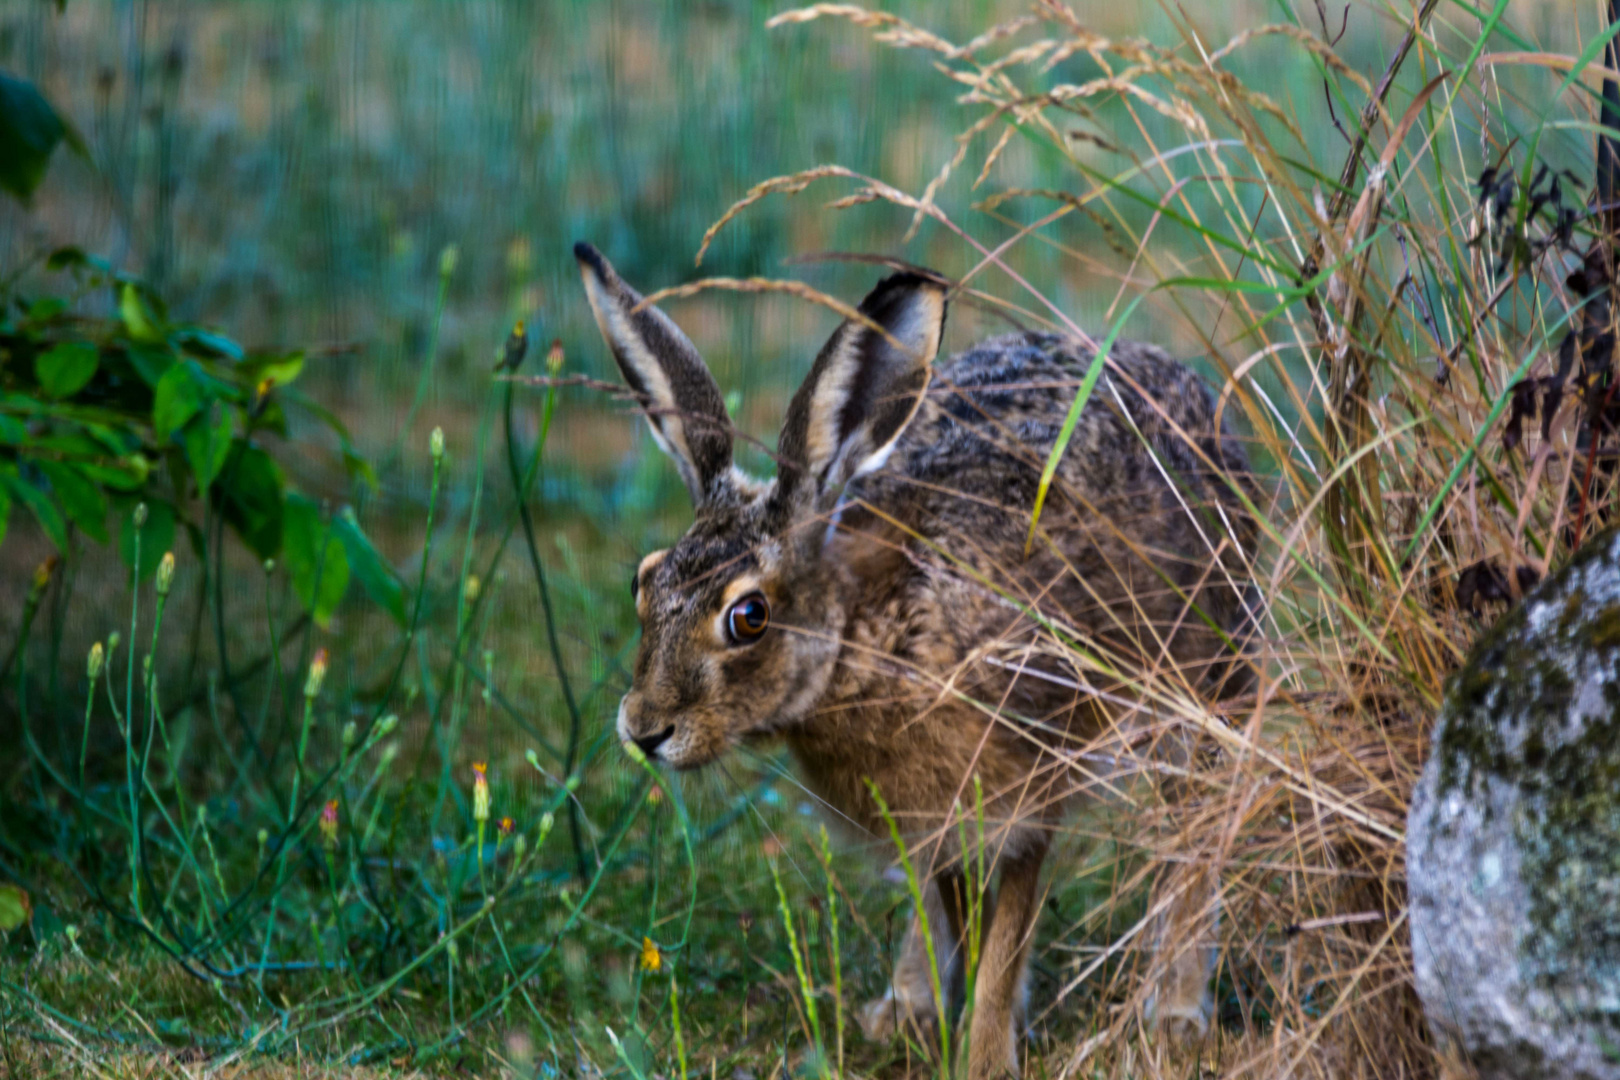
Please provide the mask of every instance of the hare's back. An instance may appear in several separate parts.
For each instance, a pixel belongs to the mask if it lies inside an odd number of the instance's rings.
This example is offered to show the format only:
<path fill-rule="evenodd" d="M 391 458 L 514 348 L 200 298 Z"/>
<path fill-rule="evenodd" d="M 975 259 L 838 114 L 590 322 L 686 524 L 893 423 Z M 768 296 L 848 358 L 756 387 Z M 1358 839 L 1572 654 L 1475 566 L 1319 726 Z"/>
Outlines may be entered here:
<path fill-rule="evenodd" d="M 1022 333 L 994 337 L 936 366 L 927 407 L 897 448 L 894 470 L 941 496 L 930 501 L 935 512 L 950 514 L 951 495 L 1028 512 L 1044 466 L 1095 353 L 1074 341 L 1054 334 Z M 1164 510 L 1195 500 L 1212 499 L 1235 508 L 1242 504 L 1219 473 L 1241 477 L 1247 474 L 1246 456 L 1239 442 L 1217 422 L 1209 387 L 1198 375 L 1154 345 L 1117 340 L 1075 428 L 1059 466 L 1059 487 L 1093 513 Z M 1114 523 L 1129 532 L 1136 526 L 1124 518 Z M 1164 521 L 1140 523 L 1161 532 Z"/>

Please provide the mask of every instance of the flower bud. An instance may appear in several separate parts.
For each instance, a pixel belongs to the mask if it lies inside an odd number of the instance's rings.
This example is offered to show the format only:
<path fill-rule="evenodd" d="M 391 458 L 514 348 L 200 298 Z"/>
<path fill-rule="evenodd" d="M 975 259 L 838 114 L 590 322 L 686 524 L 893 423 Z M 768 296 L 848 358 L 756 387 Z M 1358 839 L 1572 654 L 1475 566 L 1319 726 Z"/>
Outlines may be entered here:
<path fill-rule="evenodd" d="M 380 762 L 383 767 L 387 767 L 397 756 L 399 751 L 397 745 L 393 744 L 386 745 L 382 752 Z"/>
<path fill-rule="evenodd" d="M 157 567 L 155 587 L 157 595 L 161 597 L 166 597 L 172 588 L 175 570 L 175 560 L 172 550 L 164 554 Z"/>
<path fill-rule="evenodd" d="M 526 836 L 522 834 L 518 834 L 515 839 L 513 849 L 513 860 L 515 864 L 521 864 L 525 857 L 527 852 L 527 841 Z"/>
<path fill-rule="evenodd" d="M 338 800 L 334 799 L 326 802 L 321 813 L 319 828 L 323 843 L 329 849 L 336 847 L 338 836 Z"/>
<path fill-rule="evenodd" d="M 351 719 L 344 726 L 341 733 L 342 745 L 346 748 L 350 748 L 354 746 L 358 739 L 358 731 L 356 723 Z"/>
<path fill-rule="evenodd" d="M 256 837 L 258 846 L 262 850 L 269 840 L 269 834 L 267 830 L 261 828 L 257 833 Z"/>
<path fill-rule="evenodd" d="M 463 592 L 464 599 L 469 603 L 476 601 L 480 591 L 480 579 L 475 575 L 469 574 L 464 581 Z"/>
<path fill-rule="evenodd" d="M 318 696 L 327 671 L 328 663 L 328 655 L 325 648 L 319 648 L 316 652 L 311 662 L 304 690 L 304 696 L 308 699 L 312 699 Z"/>
<path fill-rule="evenodd" d="M 105 656 L 103 644 L 98 641 L 90 648 L 87 663 L 87 671 L 88 677 L 92 682 L 99 676 L 104 664 Z"/>
<path fill-rule="evenodd" d="M 626 754 L 638 765 L 646 763 L 646 756 L 643 750 L 636 744 L 632 741 L 626 740 L 621 744 Z"/>
<path fill-rule="evenodd" d="M 267 577 L 274 573 L 276 566 L 275 560 L 266 558 L 263 563 L 263 570 Z"/>
<path fill-rule="evenodd" d="M 432 431 L 430 435 L 430 452 L 436 460 L 443 457 L 445 446 L 445 440 L 442 428 L 436 426 Z"/>
<path fill-rule="evenodd" d="M 121 636 L 118 632 L 114 631 L 109 636 L 107 640 L 107 651 L 109 655 L 116 652 L 121 640 Z"/>
<path fill-rule="evenodd" d="M 537 842 L 537 846 L 542 845 L 553 827 L 555 819 L 553 813 L 549 811 L 543 814 L 540 822 Z"/>
<path fill-rule="evenodd" d="M 498 832 L 501 838 L 510 838 L 514 832 L 515 826 L 514 820 L 509 816 L 504 816 L 499 820 L 498 827 Z"/>
<path fill-rule="evenodd" d="M 398 725 L 399 721 L 397 714 L 390 713 L 379 720 L 374 730 L 374 737 L 380 739 L 385 737 L 392 733 Z"/>
<path fill-rule="evenodd" d="M 441 251 L 439 262 L 439 275 L 446 278 L 452 275 L 456 269 L 459 258 L 459 250 L 456 244 L 448 244 Z"/>
<path fill-rule="evenodd" d="M 479 762 L 473 764 L 474 780 L 473 803 L 473 816 L 475 821 L 481 824 L 487 821 L 490 816 L 490 795 L 487 777 L 487 763 Z"/>
<path fill-rule="evenodd" d="M 134 524 L 137 530 L 143 529 L 148 519 L 149 513 L 146 503 L 142 502 L 135 507 L 132 517 Z"/>
<path fill-rule="evenodd" d="M 555 338 L 551 344 L 547 354 L 545 362 L 548 373 L 554 377 L 559 374 L 564 364 L 564 348 L 560 338 Z"/>

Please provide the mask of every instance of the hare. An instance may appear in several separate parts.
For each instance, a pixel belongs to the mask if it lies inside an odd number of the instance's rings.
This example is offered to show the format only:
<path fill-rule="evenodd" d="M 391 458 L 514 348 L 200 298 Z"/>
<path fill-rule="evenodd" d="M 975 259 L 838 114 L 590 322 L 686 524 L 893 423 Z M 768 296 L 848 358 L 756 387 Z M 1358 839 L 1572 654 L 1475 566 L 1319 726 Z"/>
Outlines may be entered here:
<path fill-rule="evenodd" d="M 1099 770 L 1083 750 L 1132 708 L 1132 672 L 1150 671 L 1207 695 L 1232 688 L 1246 671 L 1247 565 L 1257 530 L 1245 507 L 1246 454 L 1218 422 L 1208 390 L 1192 372 L 1152 345 L 1116 342 L 1058 467 L 1032 548 L 1025 549 L 1040 474 L 1093 353 L 1073 340 L 1047 333 L 1008 333 L 934 367 L 946 317 L 948 282 L 926 273 L 902 272 L 883 279 L 827 341 L 788 406 L 772 482 L 749 477 L 732 464 L 732 428 L 718 387 L 693 345 L 669 317 L 630 288 L 592 245 L 574 247 L 595 319 L 658 444 L 674 461 L 694 502 L 695 522 L 675 546 L 643 558 L 631 585 L 643 633 L 630 687 L 618 708 L 617 733 L 653 760 L 683 771 L 714 762 L 735 745 L 775 736 L 786 742 L 805 783 L 851 831 L 886 840 L 889 832 L 874 787 L 929 875 L 924 902 L 940 975 L 961 1001 L 967 915 L 977 900 L 982 936 L 969 1033 L 969 1076 L 980 1080 L 1016 1070 L 1026 964 L 1039 902 L 1039 874 L 1053 828 Z M 937 1022 L 927 946 L 915 917 L 889 991 L 860 1014 L 867 1035 L 881 1039 L 901 1024 Z M 1159 990 L 1160 1015 L 1207 1021 L 1207 965 L 1193 954 Z M 982 803 L 995 895 L 965 896 L 960 808 Z M 1087 673 L 1072 664 L 1076 652 L 1098 658 Z"/>

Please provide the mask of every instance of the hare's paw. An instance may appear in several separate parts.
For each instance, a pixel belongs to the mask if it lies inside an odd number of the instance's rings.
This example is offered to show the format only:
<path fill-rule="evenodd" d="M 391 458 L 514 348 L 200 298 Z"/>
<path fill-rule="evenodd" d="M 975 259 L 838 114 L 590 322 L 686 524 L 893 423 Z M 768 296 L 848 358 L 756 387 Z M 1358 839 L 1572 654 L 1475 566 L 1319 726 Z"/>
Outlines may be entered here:
<path fill-rule="evenodd" d="M 1213 1001 L 1207 993 L 1200 998 L 1182 1002 L 1162 1001 L 1151 1007 L 1150 1020 L 1163 1039 L 1175 1045 L 1188 1045 L 1201 1042 L 1210 1029 L 1213 1012 Z"/>
<path fill-rule="evenodd" d="M 936 1019 L 934 1006 L 931 1000 L 917 1000 L 905 992 L 898 993 L 892 986 L 884 994 L 862 1006 L 857 1015 L 859 1024 L 867 1040 L 877 1043 L 888 1042 L 904 1031 L 914 1029 L 930 1030 Z"/>

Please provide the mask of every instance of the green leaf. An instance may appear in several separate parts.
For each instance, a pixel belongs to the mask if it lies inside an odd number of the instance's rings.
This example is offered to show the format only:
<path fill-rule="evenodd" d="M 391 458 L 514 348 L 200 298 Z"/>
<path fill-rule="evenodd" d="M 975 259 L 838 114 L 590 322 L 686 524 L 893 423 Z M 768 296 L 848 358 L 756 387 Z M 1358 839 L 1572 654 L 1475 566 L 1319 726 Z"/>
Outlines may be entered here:
<path fill-rule="evenodd" d="M 87 342 L 64 342 L 35 357 L 35 373 L 42 389 L 47 396 L 58 399 L 71 397 L 84 387 L 94 375 L 99 365 L 99 352 L 94 344 Z"/>
<path fill-rule="evenodd" d="M 147 501 L 147 518 L 144 526 L 140 531 L 140 564 L 137 569 L 139 580 L 145 580 L 154 572 L 164 553 L 172 550 L 176 531 L 176 522 L 173 508 L 167 502 Z M 126 566 L 134 567 L 136 531 L 133 514 L 141 500 L 130 500 L 124 512 L 120 532 L 120 555 Z"/>
<path fill-rule="evenodd" d="M 278 468 L 267 453 L 238 439 L 232 439 L 232 448 L 213 488 L 227 521 L 249 547 L 262 559 L 274 558 L 281 549 L 283 534 L 283 479 Z"/>
<path fill-rule="evenodd" d="M 132 343 L 126 349 L 131 364 L 144 382 L 151 387 L 155 387 L 176 362 L 176 356 L 166 343 Z"/>
<path fill-rule="evenodd" d="M 132 339 L 139 342 L 158 342 L 164 338 L 161 322 L 148 300 L 135 283 L 127 281 L 123 283 L 120 300 L 120 313 L 127 331 Z"/>
<path fill-rule="evenodd" d="M 407 622 L 404 586 L 361 529 L 352 509 L 346 507 L 333 523 L 333 527 L 345 550 L 350 568 L 371 600 L 386 611 L 402 627 Z"/>
<path fill-rule="evenodd" d="M 208 359 L 225 359 L 240 362 L 244 354 L 241 346 L 229 338 L 198 327 L 185 327 L 176 334 L 177 340 L 187 351 Z"/>
<path fill-rule="evenodd" d="M 316 504 L 302 495 L 288 493 L 285 506 L 282 560 L 288 571 L 295 594 L 320 627 L 325 628 L 347 590 L 351 573 L 344 545 L 324 521 Z"/>
<path fill-rule="evenodd" d="M 43 178 L 51 155 L 57 146 L 68 134 L 68 129 L 56 111 L 31 83 L 0 72 L 0 187 L 20 200 L 28 200 Z"/>
<path fill-rule="evenodd" d="M 206 401 L 202 387 L 187 363 L 172 365 L 163 375 L 156 386 L 152 415 L 153 426 L 159 442 L 165 442 L 203 408 Z"/>
<path fill-rule="evenodd" d="M 294 381 L 302 371 L 306 358 L 304 352 L 297 351 L 286 355 L 274 354 L 254 356 L 245 362 L 242 369 L 248 383 L 255 387 L 267 379 L 276 387 L 286 386 Z"/>
<path fill-rule="evenodd" d="M 19 446 L 29 441 L 27 426 L 22 422 L 11 416 L 0 414 L 0 444 Z"/>
<path fill-rule="evenodd" d="M 141 454 L 129 454 L 113 462 L 106 461 L 78 463 L 78 468 L 87 477 L 98 484 L 120 491 L 134 491 L 143 486 L 150 471 L 150 463 Z"/>
<path fill-rule="evenodd" d="M 40 461 L 39 467 L 49 480 L 52 489 L 70 519 L 97 543 L 105 543 L 109 539 L 106 527 L 107 501 L 99 487 L 76 468 L 65 463 L 53 461 Z"/>
<path fill-rule="evenodd" d="M 208 489 L 223 467 L 231 448 L 232 433 L 231 412 L 225 409 L 213 408 L 194 417 L 185 427 L 182 434 L 188 460 L 200 494 L 206 495 Z"/>
<path fill-rule="evenodd" d="M 9 884 L 0 884 L 0 931 L 8 933 L 14 932 L 28 923 L 31 919 L 32 907 L 29 894 L 18 885 Z"/>
<path fill-rule="evenodd" d="M 4 472 L 0 472 L 0 481 L 14 499 L 27 507 L 58 551 L 65 553 L 67 548 L 66 523 L 60 511 L 45 492 L 23 480 L 14 467 L 8 467 Z"/>
<path fill-rule="evenodd" d="M 29 306 L 26 317 L 28 322 L 36 325 L 49 322 L 68 309 L 67 301 L 59 297 L 44 297 L 34 302 Z"/>

